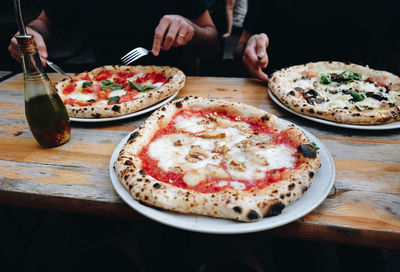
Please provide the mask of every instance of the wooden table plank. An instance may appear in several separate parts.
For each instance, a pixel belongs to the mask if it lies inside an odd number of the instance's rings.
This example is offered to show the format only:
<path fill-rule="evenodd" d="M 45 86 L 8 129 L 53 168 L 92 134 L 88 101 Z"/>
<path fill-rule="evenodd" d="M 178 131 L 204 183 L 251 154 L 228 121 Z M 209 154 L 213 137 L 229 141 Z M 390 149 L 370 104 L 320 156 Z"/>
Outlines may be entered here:
<path fill-rule="evenodd" d="M 381 131 L 365 131 L 327 126 L 298 117 L 278 107 L 269 98 L 264 84 L 256 80 L 239 78 L 187 77 L 186 85 L 179 94 L 180 97 L 189 95 L 228 99 L 254 105 L 275 114 L 300 126 L 309 131 L 324 143 L 333 156 L 336 169 L 335 189 L 336 193 L 327 198 L 317 209 L 295 222 L 267 232 L 275 235 L 303 239 L 334 242 L 396 249 L 400 247 L 400 129 Z M 33 139 L 24 116 L 23 85 L 23 75 L 19 74 L 0 82 L 0 203 L 77 212 L 85 212 L 111 216 L 120 216 L 142 220 L 146 220 L 123 203 L 112 187 L 108 171 L 110 157 L 117 144 L 131 131 L 138 127 L 150 114 L 113 122 L 99 123 L 84 123 L 72 122 L 72 137 L 70 142 L 57 148 L 43 149 Z M 63 78 L 56 74 L 48 74 L 53 83 Z"/>

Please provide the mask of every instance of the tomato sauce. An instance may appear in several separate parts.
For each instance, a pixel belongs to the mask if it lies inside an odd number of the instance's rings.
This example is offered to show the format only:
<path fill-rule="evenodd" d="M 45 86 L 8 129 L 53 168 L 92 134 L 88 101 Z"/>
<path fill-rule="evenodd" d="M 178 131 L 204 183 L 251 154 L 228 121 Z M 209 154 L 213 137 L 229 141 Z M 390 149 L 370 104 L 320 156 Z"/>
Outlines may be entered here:
<path fill-rule="evenodd" d="M 142 161 L 142 169 L 146 171 L 147 174 L 160 181 L 185 189 L 190 189 L 200 193 L 212 193 L 234 189 L 229 182 L 236 181 L 246 185 L 245 191 L 250 191 L 250 192 L 262 189 L 273 183 L 283 179 L 287 172 L 288 168 L 273 169 L 265 172 L 265 177 L 262 179 L 248 180 L 234 179 L 222 179 L 210 178 L 201 182 L 195 186 L 188 186 L 183 180 L 184 173 L 163 170 L 163 169 L 158 166 L 158 161 L 149 156 L 148 149 L 150 144 L 165 135 L 176 133 L 179 132 L 175 127 L 177 117 L 181 116 L 185 118 L 196 117 L 203 117 L 214 113 L 214 111 L 205 109 L 206 110 L 185 110 L 180 112 L 175 115 L 170 123 L 164 128 L 157 131 L 148 145 L 143 148 L 139 154 L 139 157 Z M 293 147 L 297 149 L 297 146 L 288 137 L 284 132 L 277 132 L 272 128 L 265 125 L 259 121 L 241 118 L 240 121 L 250 124 L 251 129 L 253 133 L 266 134 L 270 135 L 272 138 L 271 142 L 274 144 L 284 144 Z M 227 114 L 226 112 L 218 112 L 218 116 L 224 116 L 234 121 L 236 120 L 236 116 Z M 225 169 L 228 168 L 225 162 L 221 162 L 220 166 Z M 184 132 L 188 134 L 192 134 L 194 133 Z M 296 156 L 297 152 L 293 155 Z"/>

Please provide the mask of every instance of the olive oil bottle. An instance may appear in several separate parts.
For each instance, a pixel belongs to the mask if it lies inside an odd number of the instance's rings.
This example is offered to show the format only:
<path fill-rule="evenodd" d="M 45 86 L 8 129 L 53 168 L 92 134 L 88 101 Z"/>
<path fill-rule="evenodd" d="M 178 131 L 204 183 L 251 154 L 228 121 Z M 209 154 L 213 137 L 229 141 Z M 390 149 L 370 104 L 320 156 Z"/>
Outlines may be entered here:
<path fill-rule="evenodd" d="M 21 57 L 24 76 L 24 86 L 25 114 L 31 131 L 34 137 L 42 147 L 54 147 L 66 143 L 70 138 L 71 129 L 68 114 L 64 104 L 58 95 L 55 89 L 44 70 L 32 35 L 26 34 L 20 34 L 16 36 L 19 46 L 19 53 Z"/>

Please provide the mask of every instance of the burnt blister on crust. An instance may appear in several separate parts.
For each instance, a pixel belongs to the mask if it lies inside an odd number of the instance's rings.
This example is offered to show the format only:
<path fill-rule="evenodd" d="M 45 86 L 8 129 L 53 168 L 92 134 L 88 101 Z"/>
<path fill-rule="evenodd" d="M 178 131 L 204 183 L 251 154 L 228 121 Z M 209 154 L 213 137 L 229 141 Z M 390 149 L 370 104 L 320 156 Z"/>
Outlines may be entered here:
<path fill-rule="evenodd" d="M 240 214 L 241 212 L 242 214 L 242 208 L 239 206 L 235 206 L 234 208 L 233 206 L 233 210 L 236 212 Z"/>
<path fill-rule="evenodd" d="M 256 211 L 252 210 L 247 214 L 248 219 L 253 220 L 259 219 L 260 217 L 260 216 Z"/>
<path fill-rule="evenodd" d="M 261 117 L 261 120 L 264 121 L 269 121 L 270 119 L 269 115 L 265 115 Z"/>
<path fill-rule="evenodd" d="M 120 110 L 120 106 L 118 105 L 114 105 L 112 108 L 112 110 L 118 112 Z"/>
<path fill-rule="evenodd" d="M 305 157 L 312 158 L 316 158 L 317 154 L 316 150 L 315 149 L 311 144 L 303 144 L 298 147 L 298 151 L 304 155 Z"/>
<path fill-rule="evenodd" d="M 133 134 L 132 132 L 128 140 L 128 141 L 131 140 L 135 139 L 139 134 L 138 131 L 134 131 Z"/>
<path fill-rule="evenodd" d="M 127 165 L 133 165 L 133 162 L 129 160 L 126 160 L 124 164 Z"/>
<path fill-rule="evenodd" d="M 285 206 L 283 203 L 279 202 L 276 203 L 271 205 L 267 214 L 266 215 L 267 217 L 271 216 L 275 216 L 281 214 L 282 210 L 286 207 Z"/>
<path fill-rule="evenodd" d="M 175 106 L 178 108 L 182 108 L 182 103 L 179 101 L 175 103 Z"/>

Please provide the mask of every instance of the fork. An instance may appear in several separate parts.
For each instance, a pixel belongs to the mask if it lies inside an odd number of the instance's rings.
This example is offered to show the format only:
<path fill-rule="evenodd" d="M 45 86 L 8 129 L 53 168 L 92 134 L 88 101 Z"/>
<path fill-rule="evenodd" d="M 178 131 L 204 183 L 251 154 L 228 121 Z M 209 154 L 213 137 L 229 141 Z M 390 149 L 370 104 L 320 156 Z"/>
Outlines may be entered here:
<path fill-rule="evenodd" d="M 131 63 L 144 56 L 148 55 L 151 51 L 152 50 L 148 50 L 142 47 L 137 47 L 129 52 L 121 58 L 121 60 L 125 65 L 129 65 Z"/>
<path fill-rule="evenodd" d="M 46 62 L 48 65 L 50 67 L 55 71 L 58 73 L 59 73 L 71 79 L 71 76 L 70 76 L 65 72 L 57 65 L 47 59 L 46 58 Z"/>

